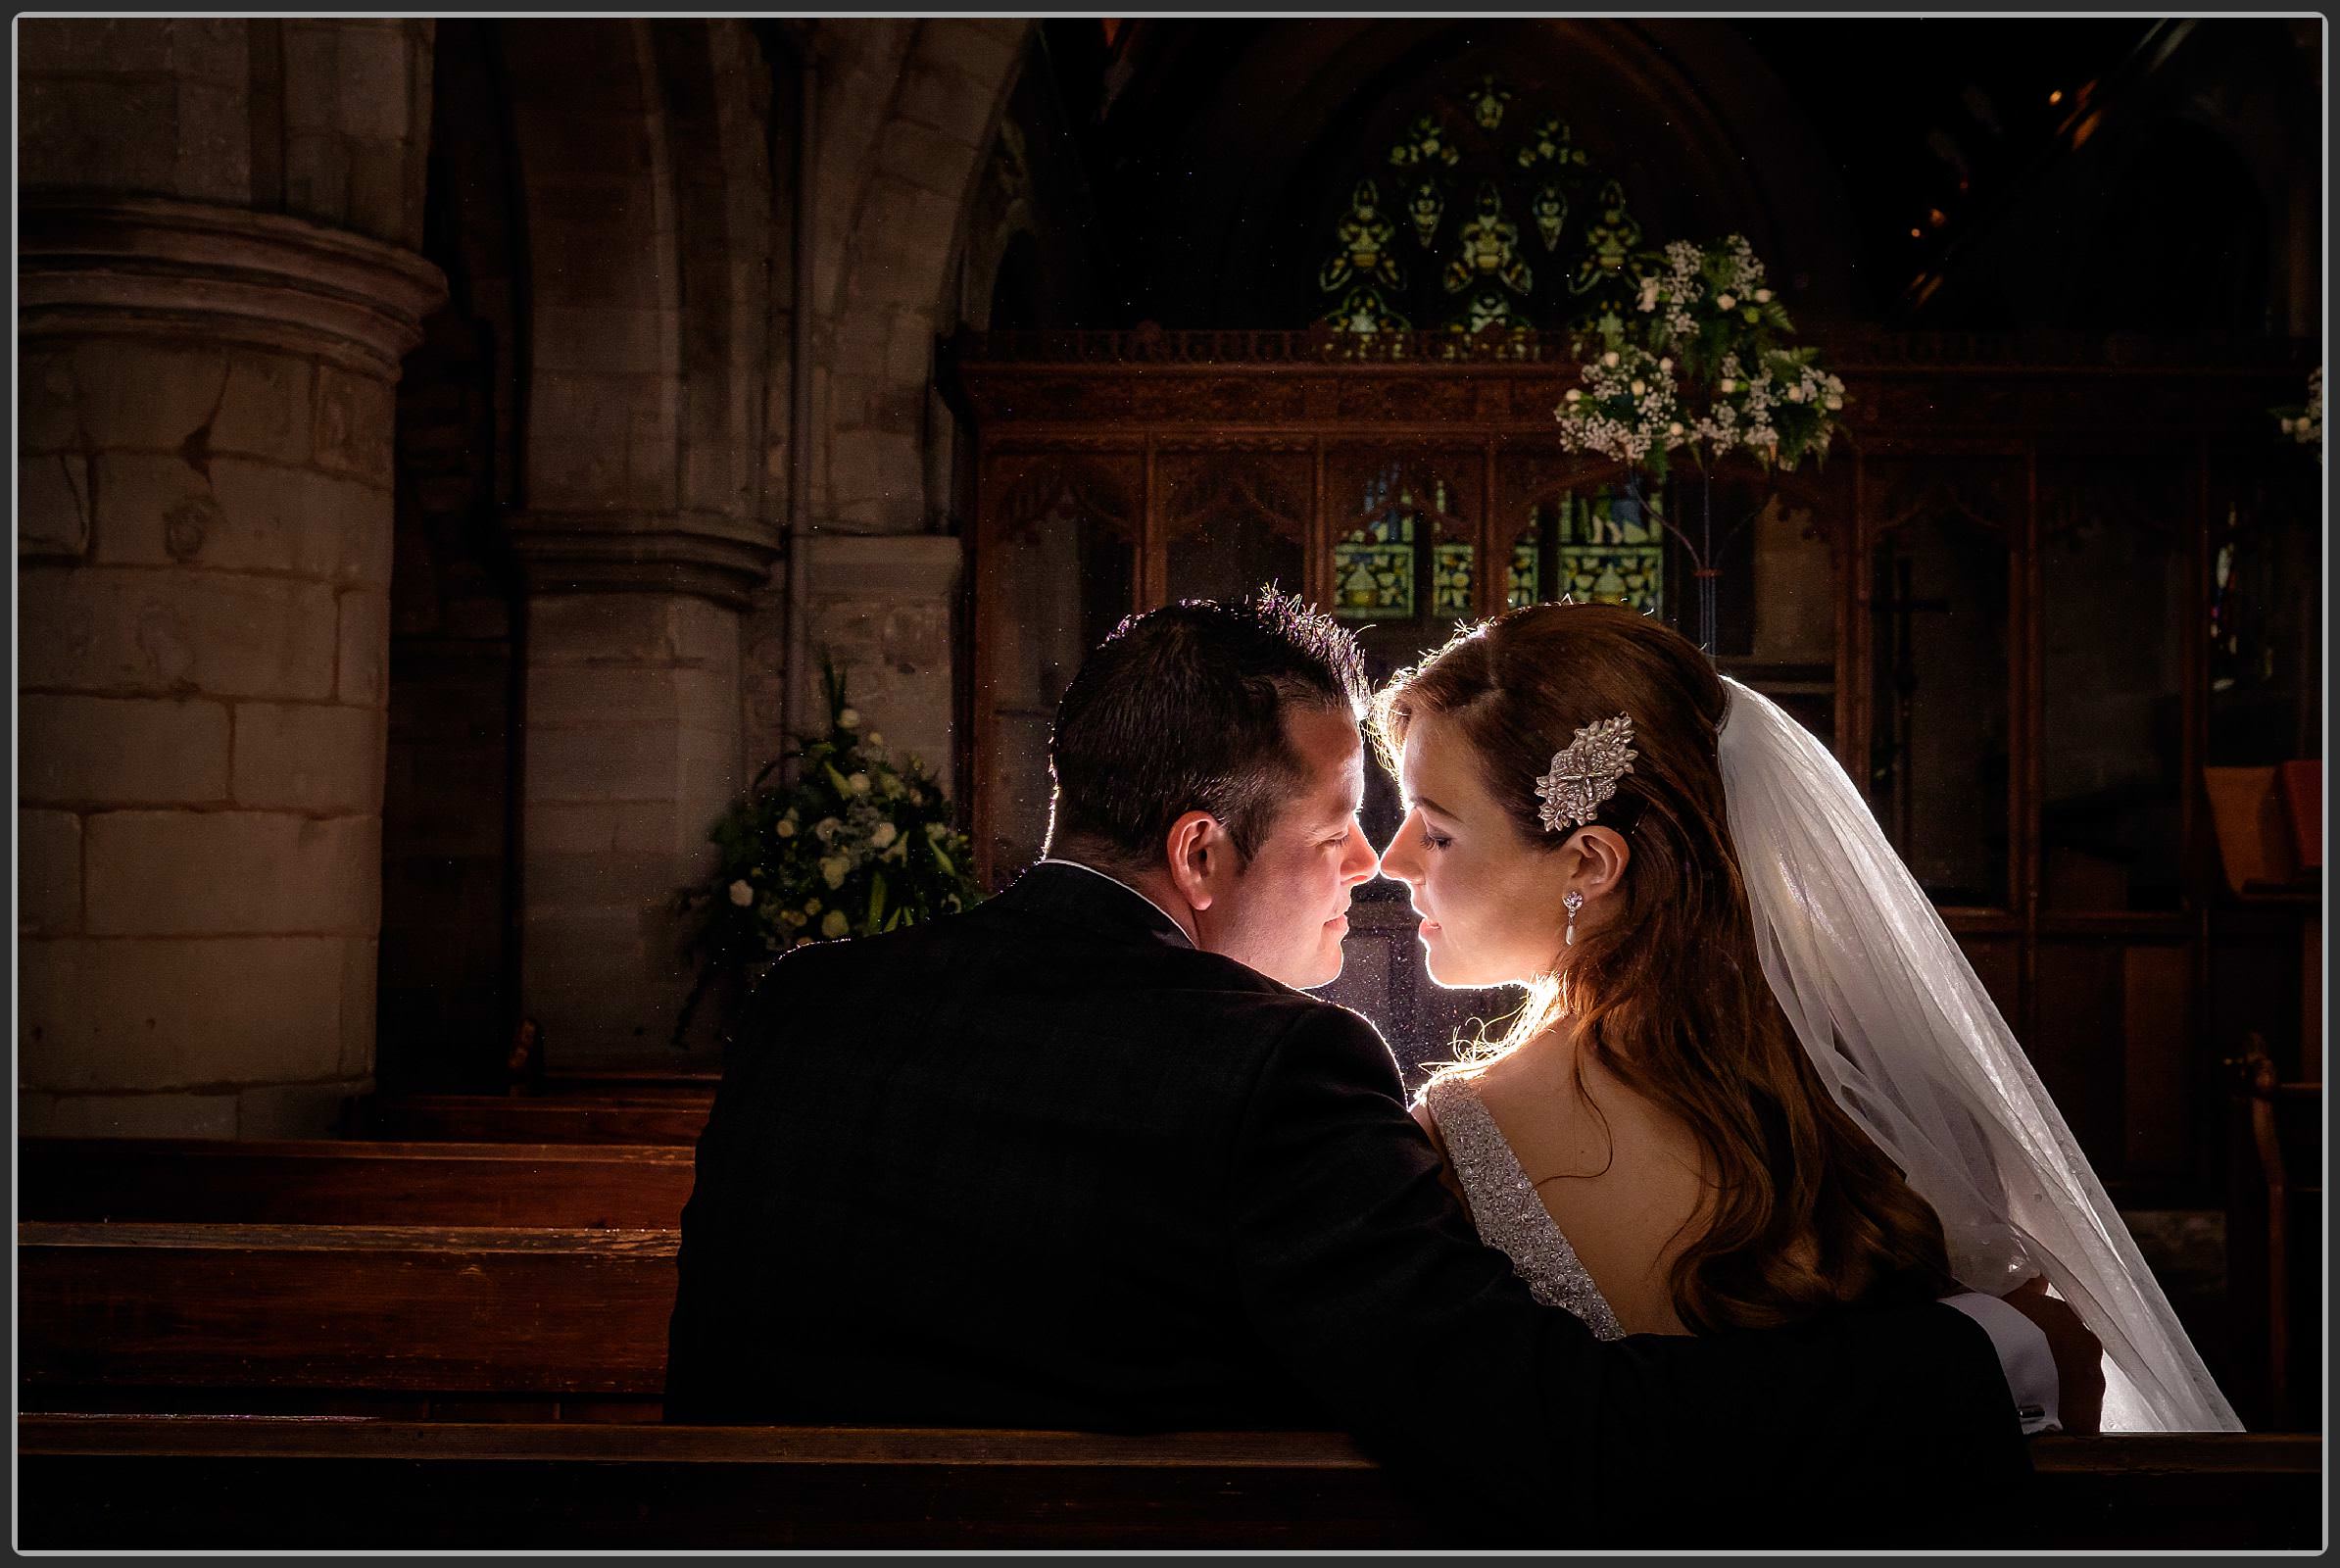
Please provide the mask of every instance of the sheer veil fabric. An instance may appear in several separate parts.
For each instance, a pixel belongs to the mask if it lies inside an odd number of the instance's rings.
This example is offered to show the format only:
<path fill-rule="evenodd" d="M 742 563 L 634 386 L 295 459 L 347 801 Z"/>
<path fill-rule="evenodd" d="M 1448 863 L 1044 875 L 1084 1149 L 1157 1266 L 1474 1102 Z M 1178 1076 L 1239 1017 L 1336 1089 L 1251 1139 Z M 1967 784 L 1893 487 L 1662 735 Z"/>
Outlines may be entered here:
<path fill-rule="evenodd" d="M 2106 1347 L 2104 1431 L 2237 1431 L 2242 1426 L 2211 1377 L 2068 1127 L 1938 913 L 1879 829 L 1860 793 L 1831 754 L 1772 701 L 1726 676 L 1730 702 L 1718 744 L 1730 827 L 1745 879 L 1764 974 L 1831 1093 L 1941 1216 L 1954 1274 L 1970 1289 L 1998 1295 L 2041 1274 Z"/>

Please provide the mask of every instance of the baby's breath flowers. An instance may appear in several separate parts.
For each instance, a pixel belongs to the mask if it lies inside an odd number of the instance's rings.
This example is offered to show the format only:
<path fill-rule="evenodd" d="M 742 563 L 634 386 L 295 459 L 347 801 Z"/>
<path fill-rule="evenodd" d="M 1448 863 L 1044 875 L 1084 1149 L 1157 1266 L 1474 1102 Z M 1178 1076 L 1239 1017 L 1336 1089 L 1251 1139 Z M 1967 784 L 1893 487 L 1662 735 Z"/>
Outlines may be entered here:
<path fill-rule="evenodd" d="M 1582 387 L 1569 389 L 1555 412 L 1563 443 L 1573 450 L 1592 452 L 1643 467 L 1662 477 L 1668 449 L 1680 427 L 1678 388 L 1673 362 L 1629 342 L 1605 350 L 1584 367 Z"/>

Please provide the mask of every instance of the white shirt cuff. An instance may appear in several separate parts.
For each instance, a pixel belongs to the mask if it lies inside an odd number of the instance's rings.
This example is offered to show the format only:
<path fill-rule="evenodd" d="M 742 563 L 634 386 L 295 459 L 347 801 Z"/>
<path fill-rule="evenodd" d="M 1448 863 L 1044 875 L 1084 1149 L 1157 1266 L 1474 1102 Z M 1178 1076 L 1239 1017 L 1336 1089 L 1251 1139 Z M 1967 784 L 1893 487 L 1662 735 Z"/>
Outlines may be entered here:
<path fill-rule="evenodd" d="M 1980 1324 L 1990 1336 L 2018 1407 L 2024 1436 L 2061 1430 L 2059 1407 L 2060 1380 L 2045 1333 L 2017 1309 L 1995 1296 L 1971 1292 L 1944 1298 L 1943 1303 L 1961 1310 Z"/>

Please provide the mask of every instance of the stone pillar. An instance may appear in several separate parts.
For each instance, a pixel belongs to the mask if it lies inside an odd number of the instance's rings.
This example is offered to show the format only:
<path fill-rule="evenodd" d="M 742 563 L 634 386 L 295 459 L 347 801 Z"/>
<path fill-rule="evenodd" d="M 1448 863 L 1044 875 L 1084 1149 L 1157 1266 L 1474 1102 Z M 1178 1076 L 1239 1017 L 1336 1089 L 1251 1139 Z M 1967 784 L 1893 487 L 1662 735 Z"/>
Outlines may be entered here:
<path fill-rule="evenodd" d="M 396 173 L 421 147 L 404 110 L 427 91 L 427 31 L 369 28 L 341 63 L 353 113 L 379 119 L 393 100 L 401 126 L 345 140 L 319 133 L 289 166 L 246 93 L 258 71 L 244 23 L 25 23 L 24 193 L 20 211 L 20 1107 L 24 1132 L 273 1137 L 323 1131 L 372 1068 L 392 497 L 393 381 L 444 286 L 435 269 L 396 243 L 248 204 L 264 162 L 272 205 L 293 205 L 285 186 L 332 142 L 350 206 L 357 166 Z M 285 63 L 286 34 L 270 29 L 274 116 L 297 115 L 315 75 Z M 408 194 L 394 178 L 376 208 L 396 231 Z M 317 24 L 299 40 L 334 42 L 333 24 Z M 113 194 L 109 186 L 201 196 Z"/>
<path fill-rule="evenodd" d="M 693 974 L 681 956 L 685 931 L 672 909 L 675 893 L 707 876 L 714 861 L 707 832 L 742 788 L 741 616 L 776 554 L 768 528 L 717 518 L 536 513 L 513 518 L 513 539 L 531 589 L 525 636 L 522 1006 L 543 1027 L 547 1061 L 558 1063 L 664 1056 Z M 704 1005 L 686 1043 L 696 1053 L 715 1052 L 718 1009 Z"/>
<path fill-rule="evenodd" d="M 439 280 L 418 257 L 292 219 L 154 199 L 27 206 L 22 217 L 20 523 L 23 1125 L 30 1129 L 237 1135 L 325 1126 L 338 1098 L 371 1072 L 391 515 L 392 382 Z"/>
<path fill-rule="evenodd" d="M 819 656 L 824 648 L 847 675 L 850 699 L 897 756 L 918 756 L 952 788 L 954 704 L 952 662 L 952 623 L 963 561 L 963 540 L 935 534 L 857 535 L 816 531 L 802 539 L 807 582 L 802 678 L 811 693 L 803 710 L 812 724 L 820 723 Z"/>
<path fill-rule="evenodd" d="M 739 624 L 736 610 L 688 595 L 548 595 L 532 600 L 528 612 L 522 963 L 523 1005 L 545 1030 L 547 1058 L 556 1063 L 656 1054 L 667 1050 L 677 1009 L 692 981 L 678 951 L 683 933 L 670 908 L 676 891 L 706 875 L 712 861 L 707 833 L 739 788 Z M 711 1050 L 711 1007 L 691 1043 Z"/>

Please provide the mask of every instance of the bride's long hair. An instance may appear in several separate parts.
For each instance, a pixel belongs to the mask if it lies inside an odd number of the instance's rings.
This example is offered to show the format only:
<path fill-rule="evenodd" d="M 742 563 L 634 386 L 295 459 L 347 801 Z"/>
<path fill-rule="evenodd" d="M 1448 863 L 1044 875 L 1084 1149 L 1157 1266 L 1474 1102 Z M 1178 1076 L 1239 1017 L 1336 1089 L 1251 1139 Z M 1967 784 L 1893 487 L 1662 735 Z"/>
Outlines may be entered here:
<path fill-rule="evenodd" d="M 1955 1291 L 1939 1218 L 1829 1095 L 1770 990 L 1758 958 L 1750 906 L 1730 831 L 1716 747 L 1727 692 L 1706 657 L 1671 628 L 1622 608 L 1592 604 L 1530 606 L 1466 631 L 1377 694 L 1372 718 L 1375 740 L 1392 772 L 1409 721 L 1425 711 L 1443 714 L 1473 749 L 1490 791 L 1538 853 L 1556 853 L 1569 837 L 1541 827 L 1536 782 L 1580 725 L 1630 713 L 1638 756 L 1597 819 L 1626 833 L 1632 855 L 1609 917 L 1562 948 L 1563 910 L 1547 910 L 1556 968 L 1532 984 L 1527 1002 L 1501 1040 L 1481 1042 L 1465 1060 L 1483 1063 L 1565 1019 L 1578 1035 L 1578 1092 L 1585 1056 L 1688 1126 L 1704 1156 L 1708 1198 L 1671 1270 L 1675 1312 L 1692 1332 L 1782 1325 L 1847 1302 L 1927 1298 Z"/>

